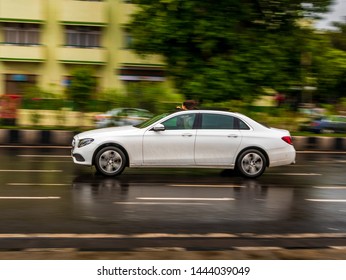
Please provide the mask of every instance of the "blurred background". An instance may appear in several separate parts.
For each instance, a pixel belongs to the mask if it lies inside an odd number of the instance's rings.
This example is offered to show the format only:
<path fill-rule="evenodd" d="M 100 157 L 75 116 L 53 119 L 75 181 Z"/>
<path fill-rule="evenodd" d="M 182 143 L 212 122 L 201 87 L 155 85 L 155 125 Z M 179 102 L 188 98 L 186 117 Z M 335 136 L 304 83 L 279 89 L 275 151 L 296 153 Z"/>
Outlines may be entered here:
<path fill-rule="evenodd" d="M 67 0 L 0 0 L 0 116 L 1 128 L 18 129 L 57 129 L 70 130 L 133 124 L 160 113 L 173 110 L 187 99 L 197 100 L 199 108 L 222 109 L 241 112 L 267 125 L 289 129 L 294 135 L 325 134 L 346 134 L 346 6 L 343 1 L 321 0 L 296 1 L 280 0 L 221 0 L 217 1 L 177 0 L 91 0 L 87 1 Z"/>

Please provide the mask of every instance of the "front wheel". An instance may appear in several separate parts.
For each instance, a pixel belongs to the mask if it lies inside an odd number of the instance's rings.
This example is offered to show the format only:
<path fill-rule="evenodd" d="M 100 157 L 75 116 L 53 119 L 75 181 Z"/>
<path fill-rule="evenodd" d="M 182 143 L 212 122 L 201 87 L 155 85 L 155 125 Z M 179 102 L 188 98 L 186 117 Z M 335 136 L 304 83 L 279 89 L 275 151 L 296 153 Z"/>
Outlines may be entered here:
<path fill-rule="evenodd" d="M 254 149 L 250 149 L 241 153 L 237 160 L 236 167 L 242 176 L 244 176 L 248 178 L 254 178 L 258 177 L 263 174 L 266 168 L 267 162 L 265 157 L 261 151 Z"/>
<path fill-rule="evenodd" d="M 123 171 L 126 165 L 126 158 L 122 150 L 117 147 L 109 146 L 110 147 L 105 147 L 100 150 L 96 155 L 95 160 L 95 166 L 97 170 L 98 171 L 102 174 L 106 176 L 113 176 L 120 175 Z"/>

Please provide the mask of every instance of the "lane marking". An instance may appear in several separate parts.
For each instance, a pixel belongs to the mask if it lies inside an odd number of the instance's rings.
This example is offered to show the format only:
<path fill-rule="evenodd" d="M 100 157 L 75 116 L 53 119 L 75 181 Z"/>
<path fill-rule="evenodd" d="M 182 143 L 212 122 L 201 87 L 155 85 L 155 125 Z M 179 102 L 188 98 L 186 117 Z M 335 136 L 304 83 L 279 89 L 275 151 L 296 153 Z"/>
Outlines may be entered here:
<path fill-rule="evenodd" d="M 188 205 L 207 206 L 212 204 L 204 203 L 195 203 L 171 202 L 113 202 L 113 204 L 122 205 Z"/>
<path fill-rule="evenodd" d="M 260 239 L 264 238 L 264 239 L 268 238 L 275 239 L 294 239 L 315 238 L 346 238 L 346 233 L 339 233 L 332 232 L 330 233 L 296 233 L 276 234 L 244 234 L 239 234 L 239 237 L 246 237 Z"/>
<path fill-rule="evenodd" d="M 33 146 L 27 145 L 23 146 L 5 145 L 1 145 L 0 148 L 15 148 L 17 149 L 22 148 L 39 149 L 70 149 L 73 147 L 71 146 L 35 146 L 37 145 Z"/>
<path fill-rule="evenodd" d="M 25 172 L 40 173 L 51 173 L 64 172 L 61 170 L 7 170 L 3 169 L 1 170 L 0 171 L 1 172 Z"/>
<path fill-rule="evenodd" d="M 323 238 L 346 238 L 346 232 L 344 233 L 308 233 L 286 234 L 244 234 L 222 233 L 187 234 L 181 233 L 182 234 L 166 233 L 150 233 L 128 234 L 116 234 L 94 233 L 4 233 L 0 234 L 0 238 L 60 238 L 65 238 L 86 239 L 90 238 L 95 239 L 102 239 L 106 238 L 113 239 L 141 239 L 164 238 L 175 238 L 179 239 L 190 238 L 240 238 L 266 239 L 270 238 L 275 239 L 297 239 L 308 238 L 312 239 Z"/>
<path fill-rule="evenodd" d="M 39 157 L 46 158 L 71 158 L 71 156 L 69 155 L 17 155 L 17 157 L 28 157 L 33 158 L 31 157 L 35 158 Z"/>
<path fill-rule="evenodd" d="M 138 247 L 134 249 L 134 251 L 145 252 L 163 252 L 168 251 L 181 252 L 185 252 L 187 251 L 186 248 L 180 247 Z"/>
<path fill-rule="evenodd" d="M 0 199 L 7 200 L 7 199 L 10 200 L 20 199 L 21 200 L 36 200 L 53 199 L 60 199 L 61 197 L 52 196 L 42 197 L 21 197 L 17 196 L 19 197 L 9 196 L 8 197 L 2 196 L 4 197 L 0 197 Z"/>
<path fill-rule="evenodd" d="M 322 189 L 346 189 L 346 186 L 313 186 L 313 188 Z"/>
<path fill-rule="evenodd" d="M 47 163 L 70 163 L 74 161 L 69 160 L 59 160 L 61 161 L 57 160 L 55 161 L 53 160 L 31 160 L 27 162 L 36 163 L 44 163 L 42 162 Z"/>
<path fill-rule="evenodd" d="M 184 197 L 186 198 L 170 197 L 136 197 L 136 199 L 141 200 L 168 200 L 185 201 L 229 201 L 236 200 L 233 198 L 226 198 L 228 197 L 220 198 L 192 198 Z"/>
<path fill-rule="evenodd" d="M 0 239 L 3 238 L 64 238 L 87 239 L 91 238 L 96 239 L 102 239 L 106 238 L 115 239 L 125 239 L 123 238 L 132 239 L 141 239 L 164 238 L 237 238 L 238 236 L 234 234 L 217 233 L 195 234 L 180 234 L 158 233 L 153 233 L 131 234 L 103 234 L 81 233 L 82 234 L 74 233 L 28 233 L 30 234 L 22 233 L 17 233 L 13 234 L 9 233 L 0 234 Z"/>
<path fill-rule="evenodd" d="M 206 188 L 210 187 L 217 188 L 244 188 L 247 186 L 239 185 L 216 185 L 198 184 L 169 184 L 166 186 L 177 187 L 199 187 Z"/>
<path fill-rule="evenodd" d="M 281 250 L 285 248 L 281 247 L 270 247 L 260 246 L 256 247 L 246 246 L 241 247 L 235 246 L 237 247 L 232 247 L 233 249 L 241 251 L 246 251 L 263 250 Z"/>
<path fill-rule="evenodd" d="M 68 186 L 71 184 L 60 184 L 50 183 L 52 184 L 46 183 L 48 184 L 42 183 L 7 183 L 8 186 Z"/>
<path fill-rule="evenodd" d="M 346 246 L 328 246 L 329 248 L 339 250 L 345 250 L 346 248 Z"/>
<path fill-rule="evenodd" d="M 45 248 L 41 248 L 37 247 L 39 248 L 24 248 L 20 251 L 25 252 L 35 253 L 38 252 L 43 252 L 60 253 L 67 253 L 76 252 L 79 250 L 76 248 Z"/>
<path fill-rule="evenodd" d="M 301 154 L 346 154 L 346 152 L 344 151 L 321 151 L 315 150 L 317 151 L 310 151 L 306 150 L 304 151 L 296 151 L 296 153 Z"/>
<path fill-rule="evenodd" d="M 346 203 L 346 199 L 306 199 L 304 200 L 315 202 L 330 202 L 334 203 L 332 202 L 341 203 Z"/>
<path fill-rule="evenodd" d="M 265 173 L 268 174 L 273 175 L 288 176 L 322 176 L 322 174 L 316 173 Z"/>

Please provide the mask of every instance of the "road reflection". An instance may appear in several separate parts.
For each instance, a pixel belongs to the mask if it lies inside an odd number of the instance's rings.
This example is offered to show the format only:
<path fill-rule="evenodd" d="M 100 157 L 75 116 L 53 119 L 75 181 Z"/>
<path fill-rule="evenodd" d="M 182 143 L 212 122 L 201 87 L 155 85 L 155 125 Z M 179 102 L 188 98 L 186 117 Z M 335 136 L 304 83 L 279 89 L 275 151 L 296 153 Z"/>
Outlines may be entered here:
<path fill-rule="evenodd" d="M 72 193 L 74 213 L 79 216 L 89 219 L 116 222 L 121 221 L 125 222 L 144 221 L 149 223 L 158 222 L 176 221 L 192 225 L 198 223 L 212 222 L 253 221 L 268 221 L 284 219 L 290 216 L 294 201 L 294 188 L 288 187 L 278 187 L 263 185 L 258 180 L 243 180 L 239 183 L 228 183 L 227 180 L 213 184 L 209 182 L 198 181 L 185 183 L 178 181 L 171 180 L 170 183 L 154 182 L 151 177 L 147 182 L 144 176 L 142 182 L 132 181 L 129 177 L 125 179 L 117 178 L 106 178 L 93 175 L 87 176 L 83 175 L 75 178 L 73 182 L 73 189 Z"/>
<path fill-rule="evenodd" d="M 0 156 L 0 187 L 1 200 L 0 207 L 3 213 L 0 232 L 65 232 L 122 233 L 126 234 L 159 232 L 164 233 L 211 233 L 235 233 L 340 232 L 346 231 L 345 215 L 346 211 L 346 191 L 344 165 L 346 154 L 298 153 L 297 165 L 270 169 L 262 176 L 256 180 L 244 179 L 230 171 L 190 169 L 128 169 L 120 177 L 106 178 L 94 173 L 94 169 L 74 166 L 66 151 L 56 150 L 22 149 L 4 149 Z"/>
<path fill-rule="evenodd" d="M 86 192 L 90 192 L 91 195 L 96 196 L 104 196 L 109 197 L 117 194 L 126 195 L 128 192 L 129 187 L 129 183 L 123 182 L 119 179 L 110 178 L 92 175 L 87 176 L 84 174 L 78 176 L 73 180 L 72 185 L 73 189 L 76 191 Z"/>

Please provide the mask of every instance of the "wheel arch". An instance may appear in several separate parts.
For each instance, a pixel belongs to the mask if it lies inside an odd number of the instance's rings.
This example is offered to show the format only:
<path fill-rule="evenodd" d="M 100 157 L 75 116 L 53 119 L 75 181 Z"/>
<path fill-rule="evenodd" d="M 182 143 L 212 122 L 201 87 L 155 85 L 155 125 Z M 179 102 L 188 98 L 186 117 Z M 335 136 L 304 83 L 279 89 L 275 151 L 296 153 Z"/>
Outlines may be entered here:
<path fill-rule="evenodd" d="M 95 165 L 95 158 L 98 152 L 105 147 L 116 147 L 120 149 L 124 154 L 126 158 L 126 167 L 129 167 L 129 156 L 125 148 L 122 146 L 116 143 L 106 143 L 101 145 L 94 151 L 94 153 L 92 159 L 92 165 Z"/>
<path fill-rule="evenodd" d="M 266 151 L 263 149 L 257 146 L 251 146 L 249 147 L 243 148 L 237 155 L 235 162 L 235 166 L 236 166 L 236 162 L 237 163 L 240 156 L 244 151 L 250 150 L 252 149 L 260 151 L 265 157 L 266 161 L 266 167 L 269 167 L 270 166 L 270 162 L 269 157 Z"/>

